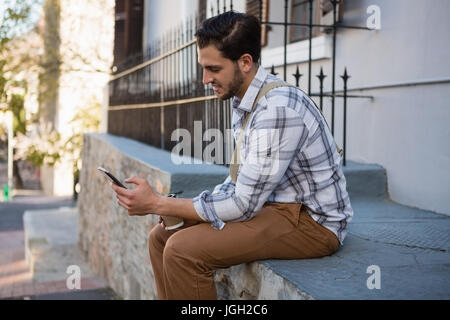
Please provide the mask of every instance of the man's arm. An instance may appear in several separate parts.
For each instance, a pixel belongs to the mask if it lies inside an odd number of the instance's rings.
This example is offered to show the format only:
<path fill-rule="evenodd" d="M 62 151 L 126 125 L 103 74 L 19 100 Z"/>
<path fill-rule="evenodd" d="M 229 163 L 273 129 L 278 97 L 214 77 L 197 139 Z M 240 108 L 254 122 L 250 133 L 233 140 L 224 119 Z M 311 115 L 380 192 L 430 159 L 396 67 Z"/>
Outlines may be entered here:
<path fill-rule="evenodd" d="M 116 194 L 119 204 L 127 210 L 129 215 L 140 215 L 155 214 L 169 216 L 176 216 L 187 220 L 204 221 L 197 213 L 194 207 L 191 199 L 172 198 L 161 196 L 152 189 L 145 179 L 133 177 L 124 181 L 127 183 L 137 184 L 137 187 L 133 189 L 125 189 L 113 184 L 111 185 Z"/>

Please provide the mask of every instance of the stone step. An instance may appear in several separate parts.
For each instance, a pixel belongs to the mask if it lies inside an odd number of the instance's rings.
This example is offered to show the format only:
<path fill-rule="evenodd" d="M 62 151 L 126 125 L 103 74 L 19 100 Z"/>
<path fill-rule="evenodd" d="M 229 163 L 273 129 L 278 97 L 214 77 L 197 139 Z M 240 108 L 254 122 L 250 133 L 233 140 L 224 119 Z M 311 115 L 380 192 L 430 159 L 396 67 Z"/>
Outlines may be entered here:
<path fill-rule="evenodd" d="M 383 199 L 388 197 L 387 182 L 387 178 L 386 171 L 383 167 L 376 164 L 364 164 L 351 161 L 346 161 L 346 165 L 343 169 L 347 184 L 347 188 L 351 201 L 354 199 L 363 199 L 368 198 Z"/>
<path fill-rule="evenodd" d="M 355 214 L 343 247 L 332 256 L 316 259 L 282 260 L 268 260 L 239 265 L 216 272 L 215 277 L 219 298 L 228 299 L 450 299 L 450 260 L 449 253 L 450 217 L 392 203 L 387 196 L 387 182 L 385 169 L 377 165 L 356 163 L 349 160 L 344 170 L 351 201 Z M 165 192 L 185 190 L 181 197 L 191 197 L 206 189 L 210 190 L 224 179 L 229 170 L 222 166 L 202 164 L 194 165 L 174 165 L 170 153 L 132 140 L 105 134 L 90 134 L 84 136 L 83 152 L 82 191 L 79 200 L 81 233 L 80 245 L 94 270 L 107 279 L 109 284 L 124 298 L 155 299 L 154 281 L 148 257 L 146 241 L 149 229 L 157 223 L 157 217 L 149 216 L 142 218 L 130 217 L 117 205 L 104 177 L 99 175 L 96 169 L 99 165 L 110 169 L 122 179 L 134 175 L 140 175 Z M 370 275 L 367 270 L 374 266 L 378 266 L 381 273 L 381 289 L 372 289 L 367 285 Z M 113 226 L 105 229 L 105 225 Z"/>
<path fill-rule="evenodd" d="M 72 273 L 67 273 L 69 266 L 75 265 L 79 267 L 81 277 L 86 278 L 95 278 L 78 247 L 78 213 L 77 208 L 69 207 L 62 207 L 57 209 L 35 210 L 26 210 L 23 216 L 25 240 L 25 258 L 33 277 L 33 281 L 42 282 L 61 280 L 67 279 Z"/>
<path fill-rule="evenodd" d="M 43 294 L 31 295 L 19 297 L 14 297 L 5 300 L 121 300 L 121 298 L 115 294 L 115 292 L 109 288 L 101 288 L 99 289 L 77 290 L 66 292 L 49 293 Z"/>

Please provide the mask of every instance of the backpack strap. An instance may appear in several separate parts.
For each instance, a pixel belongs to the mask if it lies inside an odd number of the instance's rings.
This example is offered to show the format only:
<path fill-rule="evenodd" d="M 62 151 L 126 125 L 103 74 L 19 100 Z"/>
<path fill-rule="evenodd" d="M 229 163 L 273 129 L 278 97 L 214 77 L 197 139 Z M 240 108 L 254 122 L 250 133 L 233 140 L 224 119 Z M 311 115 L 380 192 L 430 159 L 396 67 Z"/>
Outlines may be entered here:
<path fill-rule="evenodd" d="M 253 112 L 256 105 L 260 99 L 264 96 L 271 90 L 280 87 L 292 87 L 300 90 L 298 87 L 282 81 L 274 81 L 276 82 L 271 82 L 262 87 L 259 92 L 253 103 L 251 110 L 246 116 L 244 120 L 238 141 L 235 147 L 229 169 L 231 179 L 235 184 L 237 180 L 237 175 L 239 167 L 238 159 L 240 159 L 240 147 L 242 143 L 243 138 L 246 127 L 250 114 Z M 311 98 L 311 100 L 318 111 L 320 111 L 329 129 L 328 124 L 321 110 L 317 106 Z M 338 153 L 342 156 L 343 154 L 343 150 L 335 143 Z"/>

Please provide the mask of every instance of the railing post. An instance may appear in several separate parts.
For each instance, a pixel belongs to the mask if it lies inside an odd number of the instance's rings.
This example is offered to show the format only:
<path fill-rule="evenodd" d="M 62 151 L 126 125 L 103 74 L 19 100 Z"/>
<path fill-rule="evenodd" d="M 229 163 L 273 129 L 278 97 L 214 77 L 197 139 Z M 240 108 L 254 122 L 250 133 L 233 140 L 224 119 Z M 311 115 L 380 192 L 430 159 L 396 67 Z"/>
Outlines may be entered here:
<path fill-rule="evenodd" d="M 296 86 L 299 87 L 299 83 L 300 79 L 303 74 L 300 74 L 299 70 L 299 66 L 297 65 L 296 69 L 296 73 L 292 74 L 295 77 L 296 81 Z"/>
<path fill-rule="evenodd" d="M 262 26 L 262 9 L 263 3 L 262 5 L 262 0 L 259 0 L 259 20 Z M 262 59 L 261 54 L 259 60 L 259 65 L 262 65 Z"/>
<path fill-rule="evenodd" d="M 275 76 L 279 73 L 277 73 L 275 72 L 274 65 L 272 65 L 271 70 L 271 74 Z"/>
<path fill-rule="evenodd" d="M 332 129 L 331 128 L 333 136 L 334 134 L 334 127 L 335 109 L 334 111 L 335 103 L 335 81 L 336 49 L 336 24 L 337 20 L 336 13 L 337 15 L 336 9 L 337 5 L 339 2 L 339 0 L 331 0 L 333 5 L 333 48 L 332 69 L 332 120 L 332 125 L 331 123 Z"/>
<path fill-rule="evenodd" d="M 262 5 L 262 0 L 259 0 L 259 19 L 261 23 L 262 21 L 262 9 L 263 3 Z"/>
<path fill-rule="evenodd" d="M 311 82 L 312 62 L 312 34 L 313 14 L 313 0 L 309 0 L 309 50 L 308 69 L 308 94 L 310 97 L 311 93 Z"/>
<path fill-rule="evenodd" d="M 284 81 L 286 81 L 287 67 L 287 42 L 288 18 L 288 0 L 285 0 L 285 7 L 284 26 L 284 64 L 283 68 L 284 72 Z"/>
<path fill-rule="evenodd" d="M 346 166 L 346 121 L 347 101 L 347 82 L 350 77 L 347 73 L 347 69 L 345 67 L 344 75 L 341 76 L 344 82 L 343 92 L 344 106 L 344 117 L 343 122 L 344 120 L 343 129 L 343 165 Z"/>
<path fill-rule="evenodd" d="M 160 143 L 161 147 L 160 148 L 164 150 L 165 148 L 165 142 L 164 138 L 165 134 L 164 121 L 164 108 L 162 105 L 160 108 L 160 135 L 161 133 L 160 139 Z M 164 86 L 164 82 L 160 82 L 162 83 L 162 87 L 160 92 L 161 98 L 161 102 L 164 102 L 164 89 L 163 91 Z"/>
<path fill-rule="evenodd" d="M 323 82 L 326 75 L 323 74 L 323 68 L 321 67 L 319 75 L 316 76 L 319 78 L 320 84 L 320 110 L 323 111 Z"/>

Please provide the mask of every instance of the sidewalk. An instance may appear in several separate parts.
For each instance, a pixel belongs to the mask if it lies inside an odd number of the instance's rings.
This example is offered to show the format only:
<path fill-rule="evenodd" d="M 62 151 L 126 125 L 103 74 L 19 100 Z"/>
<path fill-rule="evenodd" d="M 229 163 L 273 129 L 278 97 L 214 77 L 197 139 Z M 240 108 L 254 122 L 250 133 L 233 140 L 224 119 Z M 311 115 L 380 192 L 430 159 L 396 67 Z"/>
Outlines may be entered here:
<path fill-rule="evenodd" d="M 36 191 L 30 192 L 25 192 L 17 192 L 15 197 L 8 202 L 4 202 L 0 203 L 0 299 L 108 299 L 115 298 L 115 294 L 107 286 L 103 280 L 94 276 L 86 277 L 81 277 L 81 290 L 75 289 L 71 290 L 67 288 L 66 279 L 61 279 L 53 280 L 49 279 L 37 280 L 37 277 L 30 272 L 30 269 L 25 260 L 25 249 L 23 223 L 23 213 L 27 210 L 32 210 L 53 209 L 61 207 L 72 207 L 76 206 L 71 197 L 55 197 L 45 196 Z"/>

